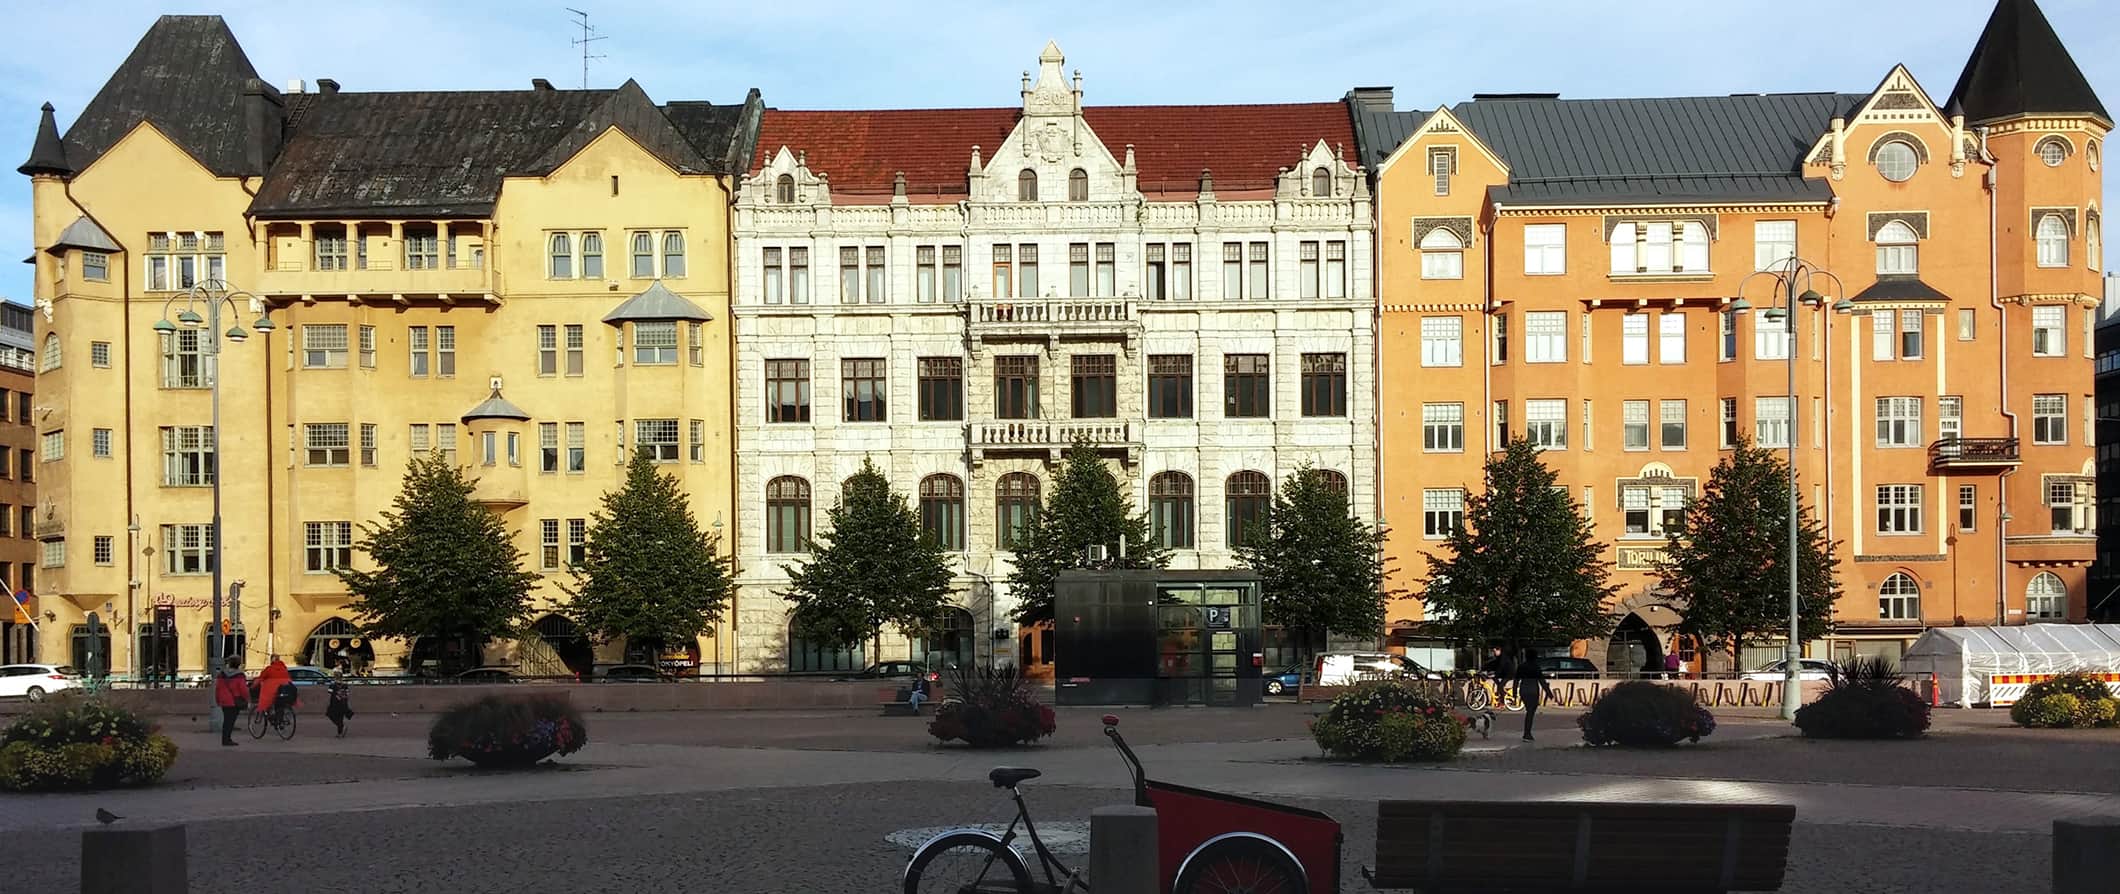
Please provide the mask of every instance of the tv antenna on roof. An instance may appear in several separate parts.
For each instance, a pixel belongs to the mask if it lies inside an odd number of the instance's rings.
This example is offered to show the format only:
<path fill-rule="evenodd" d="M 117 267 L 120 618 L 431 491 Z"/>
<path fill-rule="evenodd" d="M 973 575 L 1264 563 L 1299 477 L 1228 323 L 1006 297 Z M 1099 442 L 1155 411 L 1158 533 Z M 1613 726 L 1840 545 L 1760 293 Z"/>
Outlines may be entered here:
<path fill-rule="evenodd" d="M 582 36 L 570 42 L 582 49 L 582 75 L 581 86 L 584 90 L 588 89 L 589 67 L 591 60 L 608 58 L 600 54 L 592 55 L 591 50 L 594 42 L 604 40 L 606 36 L 595 34 L 596 29 L 589 23 L 589 13 L 574 8 L 565 8 L 577 18 L 576 24 L 581 28 Z"/>

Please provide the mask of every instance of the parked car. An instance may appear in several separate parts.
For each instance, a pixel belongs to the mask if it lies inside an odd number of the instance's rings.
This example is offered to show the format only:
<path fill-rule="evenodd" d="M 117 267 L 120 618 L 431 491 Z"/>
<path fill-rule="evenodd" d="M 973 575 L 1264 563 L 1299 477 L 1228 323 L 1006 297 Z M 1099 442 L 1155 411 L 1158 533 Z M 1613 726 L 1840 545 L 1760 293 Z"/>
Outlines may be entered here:
<path fill-rule="evenodd" d="M 0 698 L 21 697 L 33 701 L 40 701 L 49 693 L 75 688 L 78 684 L 78 677 L 72 667 L 39 664 L 0 665 Z"/>
<path fill-rule="evenodd" d="M 857 674 L 848 677 L 836 678 L 841 681 L 898 680 L 911 681 L 917 679 L 932 682 L 939 680 L 939 674 L 920 663 L 908 661 L 889 661 L 872 665 Z"/>
<path fill-rule="evenodd" d="M 1588 659 L 1568 656 L 1544 656 L 1536 659 L 1537 666 L 1549 677 L 1560 679 L 1585 679 L 1598 677 L 1601 672 L 1597 666 Z"/>
<path fill-rule="evenodd" d="M 287 669 L 293 683 L 299 687 L 326 686 L 332 681 L 332 675 L 324 669 L 311 666 L 294 666 Z"/>
<path fill-rule="evenodd" d="M 632 664 L 614 666 L 605 670 L 602 677 L 604 682 L 619 683 L 645 683 L 664 682 L 666 678 L 659 668 L 648 665 Z"/>
<path fill-rule="evenodd" d="M 1838 671 L 1837 666 L 1831 660 L 1811 658 L 1802 658 L 1799 673 L 1799 680 L 1809 682 L 1829 680 Z M 1742 679 L 1761 681 L 1780 681 L 1786 679 L 1785 660 L 1777 660 L 1743 675 Z"/>
<path fill-rule="evenodd" d="M 1420 679 L 1440 679 L 1441 675 L 1404 656 L 1384 652 L 1345 651 L 1320 653 L 1314 660 L 1313 667 L 1317 686 L 1347 686 L 1363 678 L 1410 677 Z"/>
<path fill-rule="evenodd" d="M 1289 665 L 1276 672 L 1263 675 L 1264 694 L 1276 696 L 1287 694 L 1296 691 L 1302 682 L 1303 670 L 1302 665 Z"/>
<path fill-rule="evenodd" d="M 488 684 L 493 683 L 511 683 L 518 682 L 519 678 L 506 668 L 492 667 L 483 667 L 464 671 L 457 675 L 455 679 L 459 682 Z"/>

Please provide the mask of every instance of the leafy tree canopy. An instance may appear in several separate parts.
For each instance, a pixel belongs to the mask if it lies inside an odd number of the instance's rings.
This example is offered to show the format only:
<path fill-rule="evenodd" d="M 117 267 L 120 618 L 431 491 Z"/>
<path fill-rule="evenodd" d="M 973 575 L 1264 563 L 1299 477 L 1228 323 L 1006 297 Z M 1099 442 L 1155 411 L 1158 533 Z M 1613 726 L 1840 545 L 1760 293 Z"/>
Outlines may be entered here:
<path fill-rule="evenodd" d="M 1663 587 L 1670 592 L 1681 616 L 1680 631 L 1697 637 L 1711 649 L 1726 649 L 1739 656 L 1745 643 L 1787 634 L 1789 607 L 1789 466 L 1779 455 L 1741 438 L 1712 470 L 1702 495 L 1687 508 L 1680 530 L 1668 532 L 1668 546 L 1659 573 Z M 1797 506 L 1799 625 L 1804 640 L 1819 638 L 1828 631 L 1838 590 L 1835 550 L 1809 506 Z"/>
<path fill-rule="evenodd" d="M 443 453 L 412 461 L 401 490 L 379 522 L 361 525 L 362 536 L 354 546 L 370 558 L 374 570 L 336 569 L 352 594 L 348 608 L 361 619 L 364 632 L 373 637 L 460 639 L 475 643 L 515 634 L 526 620 L 537 575 L 522 569 L 523 555 L 498 517 L 473 498 L 474 480 L 466 477 Z"/>
<path fill-rule="evenodd" d="M 903 495 L 894 492 L 885 476 L 866 459 L 861 470 L 846 481 L 838 500 L 829 513 L 827 529 L 812 539 L 812 557 L 789 565 L 790 585 L 781 595 L 791 603 L 793 632 L 824 649 L 847 649 L 871 639 L 887 623 L 906 630 L 921 630 L 934 623 L 950 600 L 952 573 L 945 550 L 923 531 L 919 519 Z"/>
<path fill-rule="evenodd" d="M 1445 554 L 1426 553 L 1430 565 L 1421 596 L 1429 616 L 1459 641 L 1520 646 L 1603 636 L 1612 628 L 1604 603 L 1619 589 L 1608 581 L 1610 568 L 1603 558 L 1607 546 L 1595 538 L 1592 524 L 1527 439 L 1518 438 L 1485 462 L 1483 491 L 1467 495 L 1463 524 L 1449 534 Z"/>
<path fill-rule="evenodd" d="M 1123 496 L 1116 478 L 1091 444 L 1080 440 L 1068 450 L 1043 507 L 1017 534 L 1014 568 L 1009 579 L 1017 604 L 1012 617 L 1021 625 L 1052 618 L 1055 580 L 1063 570 L 1082 568 L 1163 568 L 1169 561 L 1168 549 L 1153 542 L 1145 514 L 1134 514 L 1132 501 Z M 1103 545 L 1106 557 L 1092 561 L 1088 546 Z"/>
<path fill-rule="evenodd" d="M 601 508 L 593 515 L 586 539 L 584 564 L 570 569 L 574 579 L 569 614 L 583 630 L 600 639 L 676 644 L 694 641 L 720 619 L 734 585 L 729 560 L 718 552 L 718 537 L 702 531 L 676 478 L 658 471 L 648 450 L 635 451 L 620 489 L 603 494 Z"/>
<path fill-rule="evenodd" d="M 1276 494 L 1263 531 L 1238 547 L 1239 558 L 1262 576 L 1264 622 L 1300 633 L 1307 642 L 1321 642 L 1327 634 L 1355 637 L 1375 637 L 1381 632 L 1390 595 L 1385 588 L 1384 531 L 1353 516 L 1347 494 L 1328 483 L 1326 477 L 1305 465 L 1286 477 Z"/>

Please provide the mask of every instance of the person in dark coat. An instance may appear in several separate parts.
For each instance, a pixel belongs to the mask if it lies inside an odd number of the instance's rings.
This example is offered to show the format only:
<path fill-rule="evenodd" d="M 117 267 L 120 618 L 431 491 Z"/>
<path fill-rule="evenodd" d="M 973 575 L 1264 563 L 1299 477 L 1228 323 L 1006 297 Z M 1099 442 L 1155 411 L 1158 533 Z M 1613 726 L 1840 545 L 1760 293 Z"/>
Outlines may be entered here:
<path fill-rule="evenodd" d="M 1524 707 L 1525 719 L 1523 740 L 1527 742 L 1534 741 L 1533 728 L 1536 713 L 1543 700 L 1552 696 L 1552 689 L 1547 677 L 1529 650 L 1525 650 L 1517 660 L 1514 678 L 1518 696 Z"/>
<path fill-rule="evenodd" d="M 342 674 L 334 677 L 328 686 L 329 698 L 326 714 L 328 720 L 334 724 L 339 738 L 345 736 L 345 721 L 355 715 L 350 706 L 350 687 Z"/>

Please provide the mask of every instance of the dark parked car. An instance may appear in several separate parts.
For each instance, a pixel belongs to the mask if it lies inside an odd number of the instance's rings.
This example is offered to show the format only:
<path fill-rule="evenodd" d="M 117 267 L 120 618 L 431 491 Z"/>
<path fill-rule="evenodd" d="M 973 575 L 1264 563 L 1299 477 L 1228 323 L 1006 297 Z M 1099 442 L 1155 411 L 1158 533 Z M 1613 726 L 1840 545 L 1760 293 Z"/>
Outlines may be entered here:
<path fill-rule="evenodd" d="M 306 666 L 295 666 L 287 669 L 291 680 L 296 686 L 301 687 L 321 686 L 328 685 L 332 680 L 330 673 L 321 668 Z"/>
<path fill-rule="evenodd" d="M 900 680 L 909 681 L 917 679 L 933 682 L 939 680 L 939 674 L 930 670 L 926 665 L 908 661 L 889 661 L 872 665 L 857 674 L 847 677 L 837 678 L 844 681 L 891 680 Z"/>
<path fill-rule="evenodd" d="M 1293 693 L 1301 684 L 1304 668 L 1301 664 L 1287 666 L 1276 672 L 1264 675 L 1263 680 L 1264 694 L 1276 696 Z"/>
<path fill-rule="evenodd" d="M 463 683 L 478 683 L 482 684 L 503 683 L 516 683 L 520 680 L 509 669 L 494 667 L 483 667 L 465 671 L 457 675 L 456 680 Z"/>
<path fill-rule="evenodd" d="M 616 683 L 623 682 L 650 683 L 666 681 L 666 677 L 658 668 L 647 665 L 619 665 L 607 669 L 603 675 L 603 681 Z"/>
<path fill-rule="evenodd" d="M 1536 659 L 1538 666 L 1548 677 L 1563 679 L 1585 679 L 1600 676 L 1600 671 L 1595 664 L 1587 659 L 1567 656 L 1544 656 Z"/>

